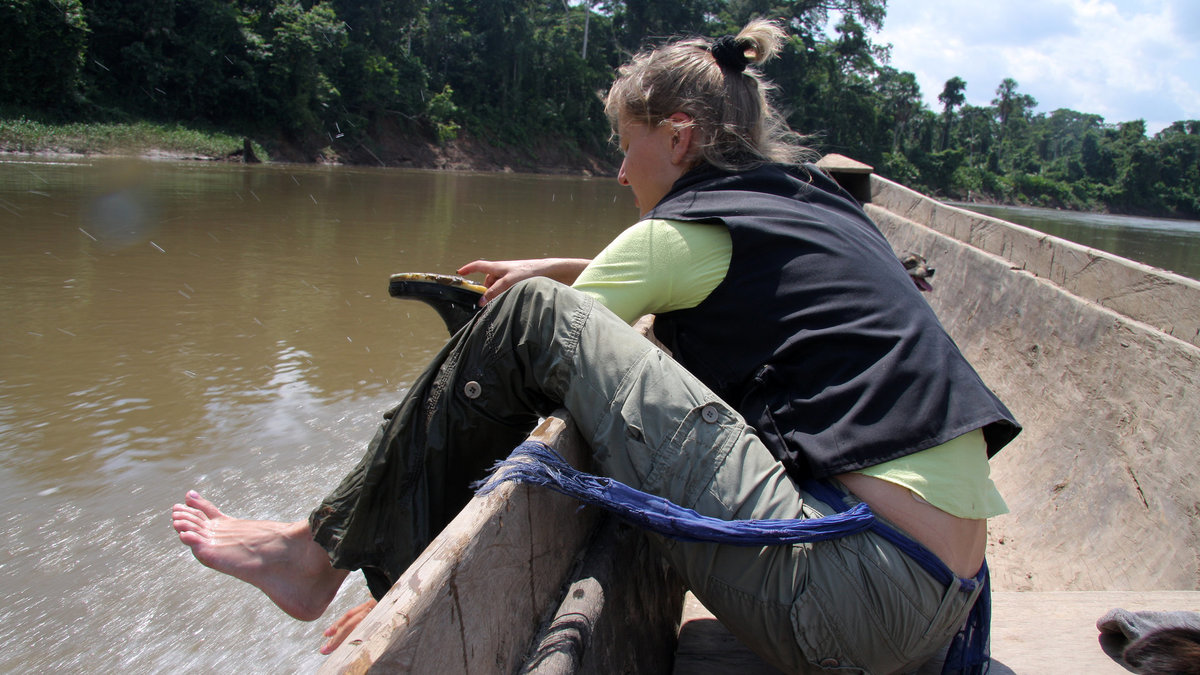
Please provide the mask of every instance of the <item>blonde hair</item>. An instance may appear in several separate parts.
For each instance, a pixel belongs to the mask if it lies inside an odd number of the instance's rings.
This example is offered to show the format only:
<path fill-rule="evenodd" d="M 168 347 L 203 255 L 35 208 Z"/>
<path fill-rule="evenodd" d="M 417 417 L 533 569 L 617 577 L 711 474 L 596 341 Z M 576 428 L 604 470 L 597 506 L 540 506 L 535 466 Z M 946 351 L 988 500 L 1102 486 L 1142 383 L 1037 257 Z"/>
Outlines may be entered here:
<path fill-rule="evenodd" d="M 776 88 L 755 68 L 778 54 L 787 36 L 780 26 L 759 18 L 750 22 L 734 37 L 713 42 L 702 38 L 677 39 L 657 48 L 640 53 L 618 70 L 618 76 L 605 97 L 605 112 L 615 133 L 620 119 L 653 126 L 666 123 L 670 115 L 681 111 L 691 117 L 691 121 L 683 124 L 693 129 L 693 139 L 702 160 L 718 168 L 735 171 L 749 169 L 769 162 L 794 163 L 814 158 L 816 153 L 799 144 L 803 139 L 788 128 L 785 121 L 770 103 L 769 96 Z"/>

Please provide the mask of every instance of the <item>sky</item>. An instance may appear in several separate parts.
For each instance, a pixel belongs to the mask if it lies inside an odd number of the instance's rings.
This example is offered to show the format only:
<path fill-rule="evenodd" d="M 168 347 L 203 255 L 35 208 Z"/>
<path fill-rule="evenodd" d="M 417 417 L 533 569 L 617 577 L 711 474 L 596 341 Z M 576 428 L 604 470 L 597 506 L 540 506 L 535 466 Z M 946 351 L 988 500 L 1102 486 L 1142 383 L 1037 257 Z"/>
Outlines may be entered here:
<path fill-rule="evenodd" d="M 966 98 L 970 105 L 989 106 L 999 83 L 1008 76 L 1019 82 L 1018 92 L 1032 95 L 1038 102 L 1035 112 L 1047 114 L 1061 107 L 1100 115 L 1110 124 L 1143 119 L 1151 135 L 1177 120 L 1200 119 L 1200 0 L 888 0 L 884 27 L 874 37 L 876 44 L 892 44 L 890 66 L 915 74 L 927 105 L 937 113 L 943 109 L 937 98 L 947 80 L 957 75 L 967 81 Z"/>

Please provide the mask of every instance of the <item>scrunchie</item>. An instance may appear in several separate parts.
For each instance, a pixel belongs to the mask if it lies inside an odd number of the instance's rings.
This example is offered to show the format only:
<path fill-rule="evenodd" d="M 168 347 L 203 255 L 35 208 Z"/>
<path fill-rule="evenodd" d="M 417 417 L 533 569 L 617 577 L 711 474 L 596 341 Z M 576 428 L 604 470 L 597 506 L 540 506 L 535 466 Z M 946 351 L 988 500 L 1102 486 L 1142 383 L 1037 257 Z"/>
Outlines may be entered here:
<path fill-rule="evenodd" d="M 746 40 L 740 40 L 734 36 L 728 35 L 717 39 L 711 44 L 710 51 L 719 66 L 723 69 L 739 73 L 743 72 L 751 60 L 744 52 L 752 45 Z"/>

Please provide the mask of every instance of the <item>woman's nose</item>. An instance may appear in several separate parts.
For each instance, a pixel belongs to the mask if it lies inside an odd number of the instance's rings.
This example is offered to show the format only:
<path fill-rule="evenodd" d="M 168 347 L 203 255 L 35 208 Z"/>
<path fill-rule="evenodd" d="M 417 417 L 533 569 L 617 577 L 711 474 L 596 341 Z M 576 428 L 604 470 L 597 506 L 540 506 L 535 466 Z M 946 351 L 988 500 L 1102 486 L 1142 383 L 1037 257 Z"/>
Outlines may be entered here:
<path fill-rule="evenodd" d="M 627 177 L 626 178 L 625 162 L 623 161 L 619 170 L 617 178 L 619 184 L 623 186 L 630 186 Z"/>

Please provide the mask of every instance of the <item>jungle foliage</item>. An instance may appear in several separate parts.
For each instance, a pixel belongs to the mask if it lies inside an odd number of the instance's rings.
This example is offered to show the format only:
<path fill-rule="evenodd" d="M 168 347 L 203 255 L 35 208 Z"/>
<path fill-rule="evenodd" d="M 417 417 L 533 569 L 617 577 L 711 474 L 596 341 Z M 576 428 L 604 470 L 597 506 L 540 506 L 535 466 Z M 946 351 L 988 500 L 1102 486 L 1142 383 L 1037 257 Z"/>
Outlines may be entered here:
<path fill-rule="evenodd" d="M 884 0 L 131 0 L 0 0 L 0 114 L 55 122 L 145 120 L 218 129 L 257 138 L 280 139 L 316 154 L 361 148 L 379 152 L 383 137 L 410 134 L 445 143 L 464 132 L 496 146 L 551 142 L 615 159 L 598 95 L 630 53 L 665 36 L 686 33 L 714 36 L 732 32 L 755 15 L 783 20 L 792 36 L 786 52 L 766 70 L 780 88 L 778 101 L 795 129 L 811 134 L 818 150 L 845 154 L 875 166 L 880 173 L 911 186 L 949 197 L 1200 217 L 1200 121 L 1180 121 L 1148 139 L 1143 121 L 1109 124 L 1096 115 L 1067 110 L 1042 113 L 1013 79 L 998 84 L 991 106 L 966 105 L 964 80 L 952 77 L 938 97 L 942 110 L 927 107 L 913 74 L 889 67 L 887 49 L 870 37 L 886 18 Z"/>

